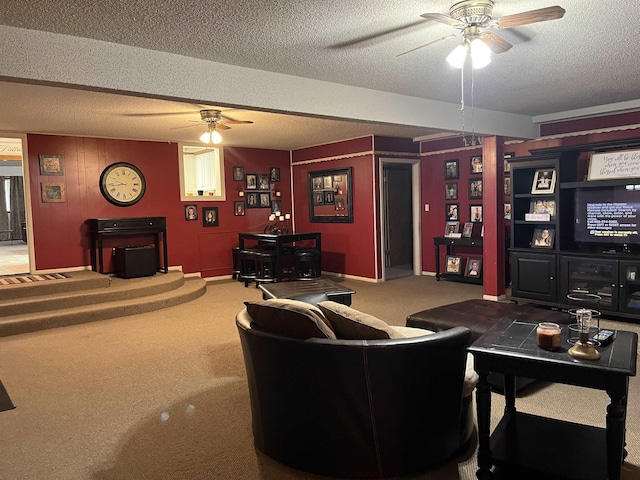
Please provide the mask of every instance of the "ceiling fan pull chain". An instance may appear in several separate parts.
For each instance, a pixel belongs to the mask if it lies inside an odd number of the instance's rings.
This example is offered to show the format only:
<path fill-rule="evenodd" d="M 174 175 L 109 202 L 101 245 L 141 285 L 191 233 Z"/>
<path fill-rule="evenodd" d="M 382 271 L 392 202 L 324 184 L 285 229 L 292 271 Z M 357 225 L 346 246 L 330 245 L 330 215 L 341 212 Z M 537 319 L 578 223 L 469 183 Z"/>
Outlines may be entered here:
<path fill-rule="evenodd" d="M 461 104 L 460 108 L 462 120 L 462 134 L 463 144 L 466 142 L 465 137 L 465 116 L 464 109 L 465 111 L 464 102 L 464 63 L 461 69 L 460 68 L 461 74 Z"/>

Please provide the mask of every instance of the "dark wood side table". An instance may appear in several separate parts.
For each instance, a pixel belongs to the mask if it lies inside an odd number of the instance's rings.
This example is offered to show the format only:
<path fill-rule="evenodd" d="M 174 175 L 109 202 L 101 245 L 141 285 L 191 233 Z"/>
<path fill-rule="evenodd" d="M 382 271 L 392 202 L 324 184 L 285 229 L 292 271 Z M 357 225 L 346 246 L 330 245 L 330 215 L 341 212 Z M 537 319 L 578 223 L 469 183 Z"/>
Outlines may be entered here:
<path fill-rule="evenodd" d="M 474 355 L 476 370 L 480 377 L 476 392 L 479 440 L 477 477 L 481 480 L 494 478 L 490 469 L 494 465 L 507 468 L 514 467 L 541 474 L 538 478 L 567 478 L 579 480 L 619 480 L 624 456 L 626 413 L 629 377 L 635 376 L 638 336 L 635 332 L 615 331 L 615 339 L 609 346 L 598 348 L 602 358 L 596 361 L 576 360 L 568 355 L 567 326 L 562 326 L 562 346 L 559 351 L 551 352 L 540 349 L 536 342 L 536 324 L 505 319 L 488 331 L 467 349 Z M 606 429 L 516 412 L 514 377 L 519 376 L 607 391 L 610 401 L 606 415 Z M 487 377 L 490 372 L 499 372 L 505 375 L 505 413 L 494 432 L 490 435 L 491 395 Z M 580 408 L 580 394 L 576 393 L 574 403 L 566 405 L 567 410 Z"/>

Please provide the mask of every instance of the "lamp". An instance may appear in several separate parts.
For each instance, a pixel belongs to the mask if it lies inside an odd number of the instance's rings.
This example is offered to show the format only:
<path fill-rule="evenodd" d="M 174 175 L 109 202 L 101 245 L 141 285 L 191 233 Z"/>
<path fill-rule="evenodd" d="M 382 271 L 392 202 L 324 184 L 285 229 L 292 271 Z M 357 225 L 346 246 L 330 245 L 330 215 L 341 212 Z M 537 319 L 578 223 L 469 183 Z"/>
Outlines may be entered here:
<path fill-rule="evenodd" d="M 483 68 L 491 62 L 491 51 L 487 45 L 478 37 L 472 38 L 471 36 L 465 38 L 462 44 L 459 45 L 447 56 L 446 61 L 452 66 L 456 68 L 462 69 L 468 53 L 469 49 L 473 67 L 474 69 Z"/>
<path fill-rule="evenodd" d="M 208 130 L 200 136 L 200 140 L 204 143 L 212 143 L 217 144 L 221 143 L 222 139 L 221 135 L 215 130 L 215 125 L 213 122 L 208 124 Z"/>

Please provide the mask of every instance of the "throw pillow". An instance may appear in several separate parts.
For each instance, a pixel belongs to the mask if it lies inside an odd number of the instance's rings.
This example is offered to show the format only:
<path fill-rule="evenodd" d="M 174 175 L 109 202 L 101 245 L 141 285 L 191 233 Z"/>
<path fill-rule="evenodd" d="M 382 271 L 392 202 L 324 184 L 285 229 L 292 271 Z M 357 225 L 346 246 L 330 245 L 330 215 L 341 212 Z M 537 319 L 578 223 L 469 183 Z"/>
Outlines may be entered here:
<path fill-rule="evenodd" d="M 324 338 L 335 339 L 336 337 L 322 313 L 317 307 L 305 302 L 287 299 L 272 299 L 264 301 L 244 302 L 253 323 L 265 330 L 274 333 L 302 339 L 313 338 Z"/>
<path fill-rule="evenodd" d="M 331 301 L 318 302 L 318 306 L 330 324 L 339 339 L 362 340 L 389 339 L 405 338 L 405 335 L 395 330 L 385 322 L 371 315 L 364 313 L 342 304 Z"/>

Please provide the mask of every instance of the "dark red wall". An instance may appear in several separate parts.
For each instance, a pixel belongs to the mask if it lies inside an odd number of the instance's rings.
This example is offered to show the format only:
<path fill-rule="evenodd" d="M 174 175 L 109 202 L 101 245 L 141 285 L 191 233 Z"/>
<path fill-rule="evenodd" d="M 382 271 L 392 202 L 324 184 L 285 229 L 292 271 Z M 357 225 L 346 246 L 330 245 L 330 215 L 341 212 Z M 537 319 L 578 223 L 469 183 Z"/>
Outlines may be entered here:
<path fill-rule="evenodd" d="M 231 275 L 231 248 L 237 244 L 237 232 L 262 230 L 268 222 L 269 209 L 248 209 L 245 217 L 234 217 L 234 200 L 243 200 L 237 196 L 236 184 L 232 179 L 232 166 L 243 166 L 246 173 L 268 173 L 270 167 L 280 167 L 283 210 L 291 211 L 289 151 L 224 147 L 226 190 L 227 201 L 221 202 L 184 202 L 180 201 L 178 146 L 174 143 L 167 143 L 29 134 L 28 139 L 28 159 L 33 217 L 35 260 L 37 270 L 72 268 L 90 265 L 90 239 L 87 222 L 89 218 L 167 216 L 167 238 L 170 266 L 181 265 L 184 273 L 201 272 L 203 276 Z M 142 200 L 131 207 L 118 207 L 107 202 L 100 193 L 99 180 L 102 170 L 108 165 L 120 161 L 132 163 L 141 169 L 147 181 L 147 190 Z M 185 222 L 184 205 L 196 203 L 200 212 L 203 206 L 218 207 L 219 227 L 203 227 L 201 221 Z M 42 203 L 40 193 L 40 183 L 60 180 L 65 183 L 66 203 Z M 40 176 L 38 158 L 40 154 L 63 155 L 64 176 Z M 111 246 L 122 245 L 123 239 L 115 239 L 105 246 L 105 266 L 108 272 L 111 268 Z M 125 244 L 140 244 L 150 242 L 148 238 L 128 238 Z"/>

